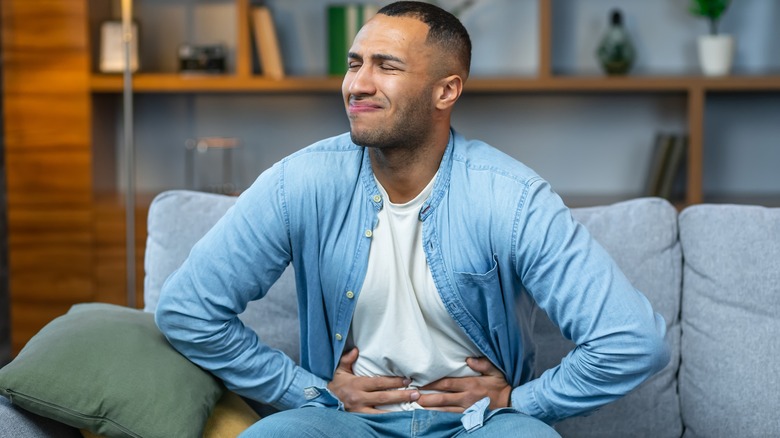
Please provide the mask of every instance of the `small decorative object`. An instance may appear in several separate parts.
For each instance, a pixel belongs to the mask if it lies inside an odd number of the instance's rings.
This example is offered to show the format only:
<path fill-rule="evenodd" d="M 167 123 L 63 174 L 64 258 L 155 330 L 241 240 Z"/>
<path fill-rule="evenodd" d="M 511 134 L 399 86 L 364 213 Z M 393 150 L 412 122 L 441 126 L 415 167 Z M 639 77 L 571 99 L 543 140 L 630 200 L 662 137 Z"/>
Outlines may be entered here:
<path fill-rule="evenodd" d="M 730 0 L 691 0 L 690 12 L 695 15 L 706 18 L 709 23 L 709 34 L 700 36 L 698 41 L 699 57 L 701 68 L 704 75 L 709 76 L 724 76 L 730 73 L 732 65 L 734 49 L 734 38 L 730 35 L 720 34 L 718 30 L 719 21 L 730 4 Z"/>
<path fill-rule="evenodd" d="M 241 157 L 236 155 L 240 152 L 240 139 L 232 137 L 201 137 L 193 139 L 186 139 L 185 144 L 185 176 L 186 184 L 189 189 L 232 195 L 238 194 L 241 190 L 241 176 L 235 165 L 241 163 Z"/>
<path fill-rule="evenodd" d="M 181 73 L 205 73 L 216 74 L 225 73 L 225 58 L 226 50 L 224 45 L 198 45 L 184 44 L 179 47 L 178 53 L 179 59 L 179 69 Z"/>
<path fill-rule="evenodd" d="M 99 70 L 104 73 L 120 73 L 124 71 L 125 65 L 125 53 L 124 48 L 125 44 L 122 29 L 122 22 L 118 20 L 110 20 L 102 23 L 101 28 Z M 138 57 L 138 23 L 132 22 L 132 35 L 130 35 L 130 63 L 131 71 L 136 72 L 139 66 Z"/>
<path fill-rule="evenodd" d="M 632 41 L 623 24 L 623 17 L 620 10 L 614 9 L 611 13 L 610 24 L 597 50 L 597 56 L 605 72 L 610 75 L 623 75 L 627 74 L 633 65 L 635 57 L 635 50 Z"/>

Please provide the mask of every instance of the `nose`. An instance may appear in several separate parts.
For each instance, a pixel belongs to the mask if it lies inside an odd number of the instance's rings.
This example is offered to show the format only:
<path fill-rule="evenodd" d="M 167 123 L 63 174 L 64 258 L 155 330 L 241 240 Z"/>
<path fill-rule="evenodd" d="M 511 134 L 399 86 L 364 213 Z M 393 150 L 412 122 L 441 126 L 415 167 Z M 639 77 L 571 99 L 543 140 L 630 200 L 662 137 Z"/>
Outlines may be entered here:
<path fill-rule="evenodd" d="M 372 73 L 369 65 L 365 64 L 353 71 L 348 71 L 345 77 L 345 85 L 347 85 L 347 89 L 351 95 L 357 96 L 368 95 L 373 95 L 376 91 Z"/>

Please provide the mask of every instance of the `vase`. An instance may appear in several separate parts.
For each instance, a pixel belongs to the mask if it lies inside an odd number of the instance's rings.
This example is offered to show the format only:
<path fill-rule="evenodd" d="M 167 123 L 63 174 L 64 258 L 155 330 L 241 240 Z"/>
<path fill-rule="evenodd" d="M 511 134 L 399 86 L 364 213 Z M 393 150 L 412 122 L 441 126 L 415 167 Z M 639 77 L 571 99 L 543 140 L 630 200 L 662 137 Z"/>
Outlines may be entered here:
<path fill-rule="evenodd" d="M 597 50 L 597 57 L 604 71 L 610 75 L 624 75 L 628 73 L 633 65 L 635 58 L 635 51 L 634 46 L 628 33 L 623 25 L 623 17 L 620 10 L 615 9 L 611 13 L 610 24 L 601 40 Z"/>
<path fill-rule="evenodd" d="M 699 55 L 699 59 L 702 72 L 705 76 L 724 76 L 730 73 L 732 65 L 734 50 L 734 38 L 730 35 L 716 34 L 718 35 L 706 35 L 700 36 L 698 41 Z"/>

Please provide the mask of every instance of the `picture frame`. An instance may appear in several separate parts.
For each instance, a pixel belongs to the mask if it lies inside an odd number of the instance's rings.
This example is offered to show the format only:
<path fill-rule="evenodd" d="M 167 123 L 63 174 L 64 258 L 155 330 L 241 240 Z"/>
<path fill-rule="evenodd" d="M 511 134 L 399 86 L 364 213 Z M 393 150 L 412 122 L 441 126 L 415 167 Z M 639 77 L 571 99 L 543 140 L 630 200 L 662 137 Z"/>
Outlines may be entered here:
<path fill-rule="evenodd" d="M 125 67 L 125 59 L 123 35 L 122 22 L 119 20 L 107 20 L 102 23 L 100 27 L 100 40 L 99 71 L 105 73 L 120 73 L 124 71 Z M 132 37 L 130 47 L 130 70 L 135 73 L 139 68 L 138 43 L 139 27 L 137 22 L 133 21 L 131 27 Z"/>

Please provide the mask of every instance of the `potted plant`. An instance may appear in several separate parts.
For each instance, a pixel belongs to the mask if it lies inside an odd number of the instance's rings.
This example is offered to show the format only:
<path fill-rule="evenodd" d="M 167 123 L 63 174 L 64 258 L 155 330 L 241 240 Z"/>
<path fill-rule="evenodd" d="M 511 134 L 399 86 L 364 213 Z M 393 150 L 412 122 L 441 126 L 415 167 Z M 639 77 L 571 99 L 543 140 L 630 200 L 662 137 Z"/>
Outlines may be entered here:
<path fill-rule="evenodd" d="M 730 0 L 691 0 L 690 13 L 707 19 L 709 23 L 709 34 L 700 36 L 698 43 L 700 64 L 704 75 L 711 76 L 722 76 L 730 73 L 734 49 L 734 41 L 733 36 L 719 33 L 718 25 L 723 14 L 730 4 Z"/>

